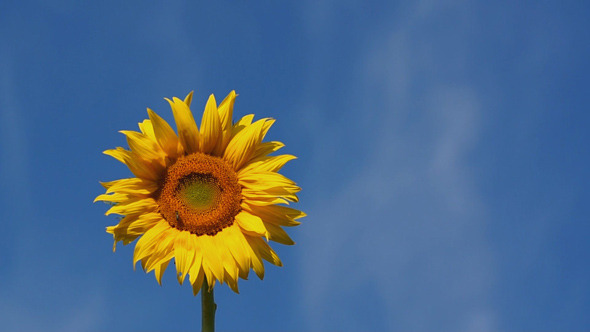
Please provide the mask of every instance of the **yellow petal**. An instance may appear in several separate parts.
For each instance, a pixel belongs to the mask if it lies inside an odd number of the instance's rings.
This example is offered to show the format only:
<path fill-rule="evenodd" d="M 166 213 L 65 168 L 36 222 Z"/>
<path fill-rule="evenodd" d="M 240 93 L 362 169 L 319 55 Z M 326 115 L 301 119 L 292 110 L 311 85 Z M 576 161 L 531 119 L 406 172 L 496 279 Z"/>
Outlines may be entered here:
<path fill-rule="evenodd" d="M 252 235 L 258 235 L 265 236 L 267 235 L 266 230 L 262 221 L 259 217 L 244 211 L 242 211 L 236 215 L 235 219 L 237 223 L 244 231 L 249 232 L 254 234 Z"/>
<path fill-rule="evenodd" d="M 155 268 L 155 276 L 157 281 L 160 286 L 161 284 L 161 280 L 164 273 L 167 267 L 170 262 L 172 254 L 169 254 L 169 258 L 168 256 L 162 259 L 160 264 L 158 264 Z"/>
<path fill-rule="evenodd" d="M 237 263 L 239 267 L 241 272 L 247 272 L 250 267 L 250 260 L 245 249 L 243 241 L 241 241 L 242 236 L 240 235 L 241 231 L 237 225 L 233 223 L 233 225 L 223 230 L 228 233 L 224 240 L 232 255 L 234 259 Z"/>
<path fill-rule="evenodd" d="M 143 258 L 142 261 L 142 266 L 147 274 L 159 266 L 166 260 L 171 260 L 174 256 L 174 247 L 175 237 L 162 237 L 160 241 L 154 246 L 154 249 L 151 255 Z"/>
<path fill-rule="evenodd" d="M 195 91 L 192 91 L 185 97 L 184 102 L 185 104 L 190 107 L 192 101 L 193 93 Z"/>
<path fill-rule="evenodd" d="M 165 155 L 155 140 L 153 140 L 146 135 L 138 132 L 132 131 L 126 131 L 119 131 L 127 136 L 127 141 L 132 152 L 133 152 L 139 156 L 143 159 L 149 161 L 153 160 L 158 162 L 161 166 L 165 166 L 164 159 Z"/>
<path fill-rule="evenodd" d="M 264 223 L 264 225 L 269 235 L 269 240 L 270 240 L 286 245 L 294 245 L 295 243 L 283 229 L 279 226 L 272 223 Z"/>
<path fill-rule="evenodd" d="M 278 256 L 274 251 L 262 238 L 245 235 L 246 238 L 253 250 L 261 257 L 271 263 L 278 266 L 282 266 L 282 262 L 280 260 Z"/>
<path fill-rule="evenodd" d="M 179 143 L 178 138 L 176 134 L 169 124 L 162 118 L 153 111 L 148 108 L 147 111 L 153 125 L 156 140 L 164 152 L 171 158 L 177 158 L 177 152 Z"/>
<path fill-rule="evenodd" d="M 133 265 L 135 266 L 138 261 L 152 254 L 153 248 L 158 244 L 160 237 L 167 235 L 168 232 L 172 230 L 168 223 L 159 223 L 149 230 L 140 238 L 135 247 L 134 252 Z"/>
<path fill-rule="evenodd" d="M 276 120 L 274 119 L 269 118 L 264 122 L 263 127 L 261 133 L 261 140 L 263 140 L 271 126 L 275 123 Z"/>
<path fill-rule="evenodd" d="M 238 170 L 248 161 L 249 161 L 256 148 L 257 144 L 259 144 L 262 138 L 261 133 L 265 120 L 266 119 L 262 119 L 247 127 L 234 136 L 228 145 L 224 154 L 223 159 L 229 162 L 233 166 L 234 170 Z"/>
<path fill-rule="evenodd" d="M 213 155 L 222 156 L 228 144 L 231 139 L 232 133 L 232 127 L 233 109 L 235 101 L 236 95 L 235 91 L 231 91 L 221 103 L 218 108 L 218 111 L 221 123 L 222 135 L 221 142 L 216 148 Z"/>
<path fill-rule="evenodd" d="M 115 148 L 117 149 L 112 149 L 106 150 L 102 153 L 112 157 L 123 163 L 127 164 L 125 160 L 129 159 L 129 154 L 132 152 L 119 147 Z"/>
<path fill-rule="evenodd" d="M 252 157 L 255 160 L 261 157 L 267 156 L 269 154 L 275 152 L 285 146 L 282 142 L 274 141 L 269 141 L 271 142 L 266 142 L 258 144 Z"/>
<path fill-rule="evenodd" d="M 271 184 L 265 184 L 262 182 L 257 183 L 252 183 L 243 185 L 242 193 L 244 197 L 249 198 L 280 198 L 295 202 L 297 202 L 298 198 L 296 194 L 301 188 L 294 186 L 283 186 Z"/>
<path fill-rule="evenodd" d="M 306 216 L 306 214 L 298 210 L 289 207 L 277 205 L 259 206 L 255 205 L 251 205 L 244 201 L 241 206 L 244 210 L 248 211 L 255 215 L 259 216 L 265 223 L 271 223 L 282 226 L 295 226 L 301 223 L 295 220 Z"/>
<path fill-rule="evenodd" d="M 197 236 L 193 235 L 193 236 L 189 237 L 193 244 L 195 255 L 193 262 L 189 270 L 189 277 L 190 283 L 194 285 L 199 275 L 199 271 L 202 271 L 202 261 L 203 259 L 202 248 L 198 247 L 199 243 L 197 240 Z"/>
<path fill-rule="evenodd" d="M 248 193 L 244 196 L 249 204 L 253 206 L 266 206 L 278 204 L 284 204 L 288 205 L 289 201 L 283 198 L 279 197 L 275 197 L 271 195 L 263 195 L 265 196 L 260 195 L 256 192 L 252 193 Z"/>
<path fill-rule="evenodd" d="M 237 267 L 235 267 L 235 271 L 233 273 L 226 270 L 224 276 L 225 281 L 235 293 L 239 294 L 239 291 L 237 281 L 238 275 L 238 271 Z"/>
<path fill-rule="evenodd" d="M 301 190 L 293 181 L 278 173 L 274 172 L 260 171 L 262 172 L 248 172 L 244 174 L 240 173 L 238 180 L 239 184 L 246 188 L 258 190 L 265 190 L 276 187 L 281 187 L 286 190 L 290 192 L 297 192 Z"/>
<path fill-rule="evenodd" d="M 202 153 L 209 154 L 213 152 L 217 145 L 219 145 L 222 137 L 221 127 L 221 123 L 214 95 L 210 95 L 208 100 L 202 117 L 200 135 L 200 149 Z"/>
<path fill-rule="evenodd" d="M 209 266 L 209 265 L 204 262 L 206 261 L 203 261 L 204 280 L 207 280 L 208 282 L 209 289 L 211 289 L 211 281 L 215 281 L 216 279 L 215 275 L 214 275 L 213 271 Z"/>
<path fill-rule="evenodd" d="M 204 275 L 204 270 L 200 265 L 199 268 L 198 272 L 194 272 L 196 273 L 195 282 L 191 281 L 193 290 L 193 294 L 196 296 L 199 292 L 202 286 L 202 284 L 204 280 L 205 274 Z"/>
<path fill-rule="evenodd" d="M 221 257 L 224 270 L 224 281 L 229 283 L 232 280 L 236 280 L 238 276 L 238 268 L 235 261 L 232 256 L 226 244 L 223 240 L 226 237 L 221 232 L 210 238 L 216 246 Z M 227 280 L 226 277 L 227 275 L 231 276 L 231 280 Z"/>
<path fill-rule="evenodd" d="M 115 193 L 113 194 L 102 194 L 96 197 L 94 201 L 94 202 L 101 201 L 109 202 L 114 203 L 118 203 L 125 202 L 131 200 L 135 200 L 139 198 L 127 193 Z"/>
<path fill-rule="evenodd" d="M 188 154 L 199 152 L 199 132 L 192 113 L 186 103 L 175 97 L 174 96 L 173 101 L 166 99 L 169 103 L 172 109 L 176 124 L 179 138 L 185 152 Z"/>
<path fill-rule="evenodd" d="M 151 139 L 155 141 L 156 140 L 153 126 L 150 120 L 148 119 L 146 119 L 142 122 L 138 123 L 138 124 L 140 131 Z"/>
<path fill-rule="evenodd" d="M 197 239 L 200 245 L 198 246 L 202 248 L 203 258 L 203 264 L 205 268 L 205 273 L 209 282 L 211 282 L 216 279 L 223 283 L 224 270 L 221 256 L 218 251 L 217 247 L 209 235 L 198 236 Z M 212 273 L 214 276 L 209 276 L 208 271 Z"/>
<path fill-rule="evenodd" d="M 271 156 L 266 156 L 253 159 L 237 173 L 239 176 L 249 172 L 276 172 L 280 170 L 285 164 L 291 160 L 296 159 L 296 156 L 285 154 L 287 155 Z"/>
<path fill-rule="evenodd" d="M 157 170 L 153 165 L 146 161 L 141 158 L 131 151 L 118 147 L 119 148 L 107 150 L 102 153 L 113 157 L 123 163 L 126 164 L 133 174 L 138 177 L 145 179 L 152 180 L 158 180 L 160 175 Z"/>
<path fill-rule="evenodd" d="M 155 210 L 159 207 L 153 198 L 140 198 L 138 199 L 134 198 L 117 204 L 111 207 L 104 215 L 117 214 L 125 215 L 144 212 L 150 212 Z"/>
<path fill-rule="evenodd" d="M 182 284 L 189 270 L 192 265 L 195 255 L 194 244 L 191 233 L 187 231 L 181 231 L 177 236 L 174 245 L 174 255 L 176 264 L 177 272 L 177 277 L 180 284 Z"/>
<path fill-rule="evenodd" d="M 135 235 L 139 235 L 143 234 L 153 227 L 159 222 L 162 222 L 163 220 L 160 214 L 155 212 L 150 213 L 133 214 L 125 216 L 116 226 L 111 226 L 107 228 L 107 231 L 115 236 L 115 240 L 122 236 Z"/>
<path fill-rule="evenodd" d="M 135 195 L 148 195 L 158 190 L 158 184 L 154 181 L 138 178 L 128 178 L 107 182 L 100 183 L 107 189 L 106 193 L 111 193 L 115 192 L 120 193 L 125 193 Z"/>
<path fill-rule="evenodd" d="M 250 126 L 254 117 L 254 114 L 248 114 L 239 119 L 232 127 L 231 137 L 235 136 L 235 135 L 248 126 Z"/>
<path fill-rule="evenodd" d="M 262 205 L 255 201 L 269 201 L 274 203 L 272 204 L 278 204 L 283 203 L 288 204 L 289 201 L 294 202 L 298 202 L 298 198 L 294 191 L 291 189 L 287 189 L 280 187 L 273 187 L 265 190 L 264 191 L 260 190 L 245 188 L 242 189 L 242 194 L 247 200 L 251 200 L 251 204 Z"/>
<path fill-rule="evenodd" d="M 248 280 L 250 268 L 249 266 L 248 268 L 244 270 L 245 269 L 240 268 L 239 273 L 239 277 L 243 279 Z"/>
<path fill-rule="evenodd" d="M 208 288 L 210 293 L 212 291 L 216 283 L 216 279 L 214 278 L 210 280 L 212 280 L 213 281 L 208 282 L 208 286 L 209 286 Z M 207 278 L 207 275 L 205 275 L 205 278 Z M 209 280 L 208 278 L 207 280 Z M 223 283 L 222 281 L 221 283 Z"/>
<path fill-rule="evenodd" d="M 242 233 L 242 236 L 246 244 L 245 247 L 251 259 L 251 266 L 252 268 L 260 279 L 263 279 L 265 274 L 264 267 L 261 257 L 257 250 L 253 249 L 251 241 L 252 237 Z"/>
<path fill-rule="evenodd" d="M 113 234 L 114 239 L 113 252 L 117 251 L 116 250 L 116 246 L 117 242 L 122 241 L 125 245 L 136 239 L 139 236 L 143 234 L 148 230 L 157 224 L 161 217 L 157 220 L 147 219 L 139 219 L 140 217 L 144 217 L 145 214 L 133 214 L 125 216 L 117 225 L 107 227 L 106 230 L 107 233 Z M 146 214 L 150 216 L 150 213 Z"/>

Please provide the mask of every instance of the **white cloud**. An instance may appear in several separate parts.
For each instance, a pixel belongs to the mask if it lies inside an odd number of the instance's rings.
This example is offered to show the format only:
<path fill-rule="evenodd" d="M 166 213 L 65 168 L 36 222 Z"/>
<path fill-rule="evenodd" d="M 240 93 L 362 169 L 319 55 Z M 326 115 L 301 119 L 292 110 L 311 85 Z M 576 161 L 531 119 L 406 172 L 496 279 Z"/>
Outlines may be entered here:
<path fill-rule="evenodd" d="M 380 120 L 371 125 L 371 129 L 357 134 L 369 151 L 366 159 L 347 167 L 357 167 L 343 187 L 331 197 L 315 197 L 308 222 L 302 227 L 304 234 L 303 283 L 306 287 L 305 305 L 311 329 L 367 329 L 369 319 L 375 319 L 390 329 L 415 330 L 449 329 L 454 330 L 493 330 L 496 325 L 489 298 L 494 276 L 493 257 L 485 236 L 486 222 L 485 204 L 479 196 L 478 189 L 470 170 L 467 156 L 477 145 L 481 111 L 477 88 L 467 82 L 438 75 L 436 71 L 436 54 L 423 54 L 424 45 L 435 48 L 445 43 L 439 36 L 426 34 L 422 23 L 436 13 L 424 3 L 408 11 L 405 22 L 396 22 L 390 32 L 376 38 L 360 62 L 363 95 L 357 97 L 367 101 L 365 115 Z M 341 128 L 328 128 L 322 132 L 321 140 L 332 139 L 335 146 L 347 132 Z M 317 152 L 317 164 L 333 163 L 332 169 L 338 169 L 338 159 L 324 160 L 322 152 Z M 456 48 L 450 53 L 461 55 L 466 46 L 454 40 Z M 461 70 L 463 64 L 450 61 L 445 65 Z"/>
<path fill-rule="evenodd" d="M 104 301 L 99 280 L 82 280 L 94 286 L 81 294 L 73 292 L 62 294 L 54 290 L 64 285 L 53 283 L 61 278 L 56 274 L 66 270 L 61 264 L 67 264 L 63 262 L 48 262 L 44 255 L 48 255 L 46 244 L 48 237 L 38 227 L 43 222 L 48 222 L 47 216 L 39 217 L 35 211 L 30 173 L 30 136 L 25 122 L 30 121 L 31 113 L 24 112 L 23 103 L 18 97 L 20 93 L 17 82 L 19 63 L 14 55 L 6 49 L 0 49 L 0 92 L 0 165 L 3 187 L 9 191 L 2 204 L 3 230 L 0 236 L 0 248 L 3 254 L 2 268 L 3 278 L 0 288 L 0 318 L 3 330 L 19 330 L 42 331 L 46 330 L 73 331 L 89 330 L 97 326 L 103 317 L 103 305 Z M 46 303 L 54 303 L 53 307 L 45 306 Z M 81 285 L 77 289 L 85 288 Z M 53 236 L 49 237 L 54 242 Z"/>
<path fill-rule="evenodd" d="M 106 301 L 104 293 L 104 288 L 99 280 L 88 280 L 87 286 L 83 292 L 69 292 L 53 298 L 37 298 L 46 294 L 31 295 L 21 289 L 17 289 L 18 293 L 5 296 L 0 302 L 0 319 L 3 330 L 12 331 L 82 331 L 95 330 L 101 326 L 106 314 Z M 16 290 L 9 290 L 12 294 Z"/>
<path fill-rule="evenodd" d="M 107 312 L 106 308 L 107 304 L 104 293 L 104 287 L 96 287 L 98 283 L 93 281 L 94 288 L 89 289 L 89 294 L 85 294 L 81 299 L 81 303 L 74 305 L 70 312 L 66 314 L 63 320 L 63 325 L 57 329 L 61 331 L 83 331 L 94 330 L 101 326 L 101 323 L 104 319 Z"/>
<path fill-rule="evenodd" d="M 0 156 L 0 160 L 2 167 L 2 174 L 5 179 L 7 187 L 13 189 L 13 195 L 17 196 L 21 199 L 29 200 L 28 194 L 27 153 L 27 138 L 23 129 L 21 109 L 15 97 L 14 66 L 11 55 L 5 51 L 0 52 L 0 69 L 3 74 L 0 78 L 0 133 L 2 152 Z"/>
<path fill-rule="evenodd" d="M 0 217 L 4 219 L 3 230 L 0 236 L 0 247 L 5 258 L 3 265 L 5 271 L 3 285 L 9 289 L 20 277 L 18 269 L 26 264 L 28 257 L 26 256 L 27 246 L 30 242 L 30 234 L 27 229 L 33 214 L 32 189 L 30 177 L 29 148 L 28 136 L 25 124 L 28 119 L 22 109 L 20 101 L 16 97 L 15 64 L 14 57 L 6 50 L 0 50 L 0 70 L 3 74 L 0 78 L 0 170 L 0 176 L 3 186 L 9 194 L 3 201 Z"/>

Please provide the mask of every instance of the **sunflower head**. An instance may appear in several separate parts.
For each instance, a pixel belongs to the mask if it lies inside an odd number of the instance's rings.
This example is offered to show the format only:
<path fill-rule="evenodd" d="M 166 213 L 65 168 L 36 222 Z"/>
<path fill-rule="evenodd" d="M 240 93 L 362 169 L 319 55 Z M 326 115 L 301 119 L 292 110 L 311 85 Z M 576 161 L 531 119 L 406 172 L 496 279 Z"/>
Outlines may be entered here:
<path fill-rule="evenodd" d="M 103 152 L 126 164 L 135 177 L 101 183 L 107 191 L 94 200 L 113 203 L 105 215 L 116 214 L 123 216 L 117 225 L 107 227 L 107 232 L 114 235 L 113 251 L 120 240 L 126 245 L 139 237 L 134 252 L 134 266 L 138 261 L 146 272 L 154 271 L 159 284 L 170 261 L 174 258 L 178 280 L 182 284 L 188 274 L 195 295 L 199 292 L 205 277 L 211 290 L 216 281 L 227 284 L 238 293 L 237 279 L 247 279 L 251 268 L 262 279 L 264 275 L 263 259 L 281 267 L 281 261 L 268 244 L 268 240 L 290 245 L 294 243 L 282 227 L 297 226 L 304 213 L 286 206 L 298 200 L 296 194 L 300 189 L 294 182 L 277 172 L 288 162 L 296 157 L 289 155 L 270 155 L 284 146 L 280 141 L 262 142 L 274 120 L 266 118 L 253 122 L 254 115 L 245 116 L 234 123 L 232 119 L 236 94 L 233 90 L 218 106 L 212 94 L 207 101 L 199 130 L 190 109 L 192 92 L 183 100 L 177 98 L 167 99 L 172 109 L 177 131 L 153 111 L 148 109 L 149 118 L 138 124 L 140 131 L 120 131 L 126 136 L 129 150 L 120 147 Z"/>

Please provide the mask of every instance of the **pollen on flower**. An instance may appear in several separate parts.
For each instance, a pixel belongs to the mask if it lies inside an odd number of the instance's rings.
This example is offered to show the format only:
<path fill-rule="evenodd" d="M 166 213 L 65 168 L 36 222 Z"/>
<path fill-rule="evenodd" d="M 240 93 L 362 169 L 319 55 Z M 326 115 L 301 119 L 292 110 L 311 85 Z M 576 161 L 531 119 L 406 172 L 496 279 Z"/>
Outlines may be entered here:
<path fill-rule="evenodd" d="M 178 159 L 175 164 L 171 165 L 168 169 L 157 198 L 160 213 L 169 224 L 176 229 L 188 231 L 193 234 L 199 235 L 214 235 L 234 223 L 234 218 L 240 211 L 241 189 L 235 172 L 223 159 L 200 153 L 195 153 Z"/>

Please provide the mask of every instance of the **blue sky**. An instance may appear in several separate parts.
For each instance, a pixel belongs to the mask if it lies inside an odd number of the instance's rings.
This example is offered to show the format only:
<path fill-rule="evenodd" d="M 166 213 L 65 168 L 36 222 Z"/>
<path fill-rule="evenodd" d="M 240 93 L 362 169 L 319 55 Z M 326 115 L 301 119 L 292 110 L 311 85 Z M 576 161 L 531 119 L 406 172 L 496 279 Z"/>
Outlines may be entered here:
<path fill-rule="evenodd" d="M 283 170 L 303 188 L 297 207 L 309 214 L 300 227 L 290 230 L 297 246 L 274 245 L 286 266 L 279 268 L 268 265 L 265 280 L 240 280 L 240 296 L 225 286 L 216 288 L 218 330 L 313 331 L 404 330 L 534 331 L 590 329 L 589 202 L 590 84 L 590 7 L 582 2 L 501 2 L 435 1 L 403 2 L 321 1 L 196 4 L 191 1 L 147 4 L 143 2 L 7 1 L 0 3 L 0 150 L 1 203 L 0 325 L 2 330 L 199 330 L 200 298 L 192 296 L 189 285 L 179 286 L 169 270 L 161 288 L 150 275 L 132 269 L 132 246 L 122 247 L 112 254 L 112 239 L 103 229 L 117 220 L 103 215 L 107 206 L 91 202 L 102 191 L 98 182 L 128 176 L 126 168 L 101 151 L 126 144 L 121 129 L 135 129 L 150 107 L 171 121 L 171 114 L 163 97 L 183 96 L 194 89 L 193 110 L 200 113 L 210 92 L 221 98 L 234 88 L 239 94 L 234 114 L 277 118 L 268 138 L 286 142 L 284 151 L 300 157 Z"/>

